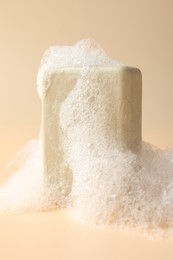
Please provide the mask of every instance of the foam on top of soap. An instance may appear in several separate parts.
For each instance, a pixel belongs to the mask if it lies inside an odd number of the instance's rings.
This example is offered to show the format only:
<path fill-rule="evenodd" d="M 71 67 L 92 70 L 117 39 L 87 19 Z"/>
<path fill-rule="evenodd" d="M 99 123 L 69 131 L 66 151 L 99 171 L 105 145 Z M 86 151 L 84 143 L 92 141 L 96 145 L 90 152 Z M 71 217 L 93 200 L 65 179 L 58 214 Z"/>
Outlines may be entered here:
<path fill-rule="evenodd" d="M 116 126 L 113 121 L 114 105 L 109 89 L 106 76 L 98 78 L 99 70 L 95 70 L 94 66 L 123 66 L 116 61 L 111 60 L 97 44 L 89 40 L 83 40 L 73 46 L 56 46 L 49 48 L 43 58 L 38 75 L 38 93 L 43 98 L 51 83 L 53 73 L 62 68 L 80 66 L 80 72 L 74 88 L 68 94 L 61 104 L 58 114 L 60 126 L 62 130 L 63 149 L 65 161 L 72 173 L 73 179 L 71 193 L 65 197 L 62 186 L 62 193 L 57 196 L 57 190 L 61 190 L 58 184 L 47 185 L 41 158 L 41 139 L 30 142 L 20 154 L 19 159 L 22 163 L 20 168 L 4 186 L 0 188 L 0 212 L 44 210 L 59 207 L 67 207 L 73 216 L 80 221 L 96 225 L 103 225 L 116 227 L 137 228 L 148 232 L 149 229 L 163 233 L 173 227 L 173 149 L 161 150 L 143 141 L 140 154 L 135 154 L 130 151 L 120 151 L 115 138 L 115 130 Z M 58 112 L 52 108 L 52 113 Z"/>
<path fill-rule="evenodd" d="M 37 87 L 38 93 L 40 97 L 44 97 L 45 94 L 51 83 L 51 74 L 55 72 L 59 69 L 67 67 L 75 67 L 80 66 L 78 67 L 99 66 L 108 66 L 112 65 L 117 66 L 122 66 L 122 64 L 109 58 L 102 48 L 94 41 L 89 40 L 91 39 L 86 39 L 80 41 L 76 44 L 72 46 L 53 46 L 48 49 L 43 56 L 37 79 Z"/>

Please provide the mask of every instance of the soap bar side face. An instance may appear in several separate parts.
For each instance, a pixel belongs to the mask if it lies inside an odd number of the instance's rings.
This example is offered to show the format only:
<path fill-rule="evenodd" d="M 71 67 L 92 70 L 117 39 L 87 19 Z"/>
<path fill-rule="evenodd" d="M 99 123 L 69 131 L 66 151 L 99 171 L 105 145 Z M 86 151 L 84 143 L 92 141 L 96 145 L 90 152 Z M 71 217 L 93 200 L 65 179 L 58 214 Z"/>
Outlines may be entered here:
<path fill-rule="evenodd" d="M 117 106 L 116 120 L 117 124 L 116 130 L 117 134 L 117 139 L 120 147 L 124 150 L 130 150 L 135 153 L 140 152 L 141 146 L 141 142 L 142 136 L 141 138 L 142 128 L 142 77 L 141 73 L 139 69 L 127 67 L 128 68 L 123 68 L 119 71 L 118 76 L 118 81 L 115 87 L 114 92 L 116 102 Z"/>

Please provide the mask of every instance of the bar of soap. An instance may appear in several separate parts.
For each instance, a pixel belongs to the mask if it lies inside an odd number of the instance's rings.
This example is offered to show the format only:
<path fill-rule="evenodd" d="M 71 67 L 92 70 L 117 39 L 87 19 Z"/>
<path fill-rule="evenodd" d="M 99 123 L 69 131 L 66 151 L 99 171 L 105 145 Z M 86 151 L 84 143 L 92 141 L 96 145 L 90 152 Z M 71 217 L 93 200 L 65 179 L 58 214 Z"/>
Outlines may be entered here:
<path fill-rule="evenodd" d="M 139 69 L 122 65 L 113 66 L 97 66 L 88 68 L 90 75 L 94 75 L 91 81 L 87 76 L 87 69 L 79 66 L 75 67 L 60 68 L 50 74 L 48 83 L 49 85 L 42 101 L 42 130 L 43 158 L 44 172 L 47 182 L 51 184 L 59 183 L 59 193 L 68 194 L 71 189 L 73 174 L 67 149 L 71 149 L 76 157 L 78 152 L 75 152 L 75 147 L 80 146 L 80 153 L 85 153 L 85 148 L 93 148 L 93 151 L 100 149 L 100 153 L 108 143 L 114 145 L 119 149 L 123 151 L 130 150 L 135 153 L 139 153 L 141 146 L 141 109 L 142 87 L 142 80 L 141 73 Z M 86 85 L 83 89 L 79 89 L 81 81 Z M 77 128 L 80 135 L 72 133 L 77 133 Z M 66 149 L 63 143 L 66 143 Z M 67 130 L 69 123 L 69 129 Z"/>

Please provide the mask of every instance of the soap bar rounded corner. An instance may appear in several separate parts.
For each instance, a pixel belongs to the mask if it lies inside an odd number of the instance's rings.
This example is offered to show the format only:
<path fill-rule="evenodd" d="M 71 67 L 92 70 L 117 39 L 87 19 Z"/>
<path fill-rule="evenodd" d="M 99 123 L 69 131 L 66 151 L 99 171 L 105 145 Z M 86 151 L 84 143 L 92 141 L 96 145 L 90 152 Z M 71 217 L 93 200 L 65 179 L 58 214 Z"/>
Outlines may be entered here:
<path fill-rule="evenodd" d="M 122 73 L 127 74 L 133 74 L 131 75 L 137 74 L 142 77 L 142 73 L 140 69 L 136 67 L 126 66 L 122 66 L 121 69 Z"/>

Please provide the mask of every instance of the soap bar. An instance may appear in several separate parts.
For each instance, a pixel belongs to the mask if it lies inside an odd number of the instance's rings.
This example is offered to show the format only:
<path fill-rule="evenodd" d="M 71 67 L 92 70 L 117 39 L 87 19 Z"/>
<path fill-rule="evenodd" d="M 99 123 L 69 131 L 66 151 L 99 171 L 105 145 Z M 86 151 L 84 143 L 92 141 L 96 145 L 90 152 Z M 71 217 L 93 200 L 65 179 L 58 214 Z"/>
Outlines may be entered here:
<path fill-rule="evenodd" d="M 71 91 L 75 88 L 77 80 L 80 78 L 80 71 L 83 69 L 79 67 L 60 68 L 53 72 L 49 77 L 49 83 L 50 85 L 42 101 L 42 134 L 43 156 L 43 162 L 45 177 L 50 184 L 59 183 L 59 189 L 66 194 L 70 192 L 72 180 L 72 173 L 70 167 L 65 159 L 62 141 L 63 131 L 60 124 L 60 120 L 59 116 L 61 105 L 68 96 Z M 97 78 L 100 79 L 106 75 L 107 88 L 111 98 L 115 104 L 113 111 L 109 111 L 111 117 L 113 115 L 111 120 L 113 127 L 114 125 L 116 142 L 118 148 L 123 151 L 130 150 L 135 153 L 140 152 L 141 142 L 141 120 L 142 78 L 140 70 L 132 67 L 128 67 L 123 65 L 124 66 L 98 66 L 93 69 L 97 72 Z"/>

